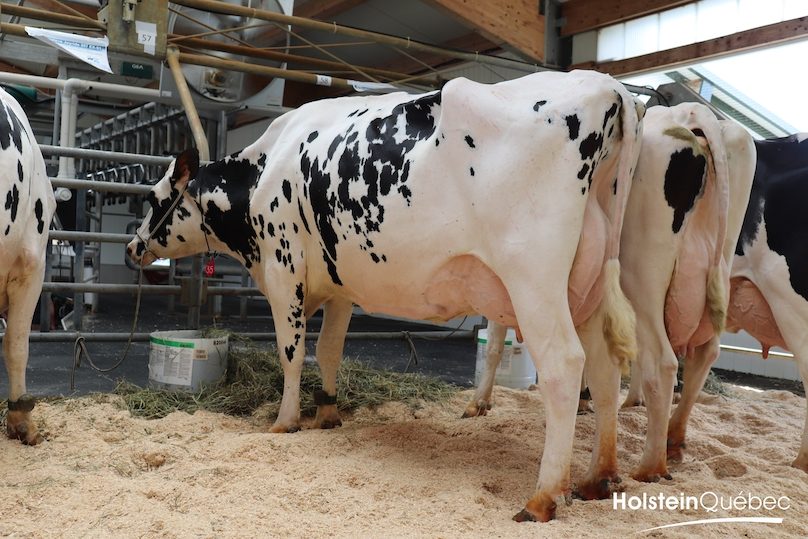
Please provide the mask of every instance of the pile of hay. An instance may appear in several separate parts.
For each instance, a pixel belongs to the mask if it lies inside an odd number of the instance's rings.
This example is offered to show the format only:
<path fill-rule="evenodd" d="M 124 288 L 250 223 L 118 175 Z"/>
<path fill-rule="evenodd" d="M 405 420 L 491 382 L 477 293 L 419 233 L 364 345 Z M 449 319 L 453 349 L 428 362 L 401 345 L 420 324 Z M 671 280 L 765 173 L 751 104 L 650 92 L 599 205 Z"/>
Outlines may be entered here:
<path fill-rule="evenodd" d="M 120 395 L 133 415 L 152 419 L 164 417 L 174 411 L 194 412 L 201 409 L 240 416 L 253 414 L 260 406 L 262 413 L 277 414 L 283 390 L 283 372 L 275 345 L 260 348 L 253 343 L 241 339 L 239 345 L 231 345 L 226 375 L 219 383 L 203 387 L 196 393 L 142 388 L 127 382 L 119 382 L 115 392 Z M 355 360 L 344 359 L 339 370 L 337 404 L 340 411 L 350 411 L 365 406 L 373 406 L 392 401 L 403 402 L 416 409 L 425 401 L 446 401 L 458 391 L 457 387 L 439 380 L 416 374 L 394 372 L 375 369 Z M 322 387 L 319 371 L 316 366 L 305 365 L 301 377 L 301 414 L 313 416 L 317 408 L 313 401 L 313 391 Z"/>

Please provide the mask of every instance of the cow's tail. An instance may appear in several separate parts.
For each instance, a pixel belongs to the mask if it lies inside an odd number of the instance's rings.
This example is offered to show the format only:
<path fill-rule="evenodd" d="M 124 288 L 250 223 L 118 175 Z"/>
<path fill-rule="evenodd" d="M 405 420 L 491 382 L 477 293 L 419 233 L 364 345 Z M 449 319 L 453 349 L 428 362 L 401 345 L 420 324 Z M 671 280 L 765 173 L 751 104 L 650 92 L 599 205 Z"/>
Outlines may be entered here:
<path fill-rule="evenodd" d="M 713 259 L 707 275 L 706 307 L 710 321 L 716 333 L 720 334 L 725 326 L 728 302 L 728 267 L 723 263 L 724 244 L 726 240 L 729 199 L 729 173 L 727 156 L 720 125 L 709 111 L 697 108 L 700 114 L 691 111 L 690 116 L 695 125 L 688 125 L 697 137 L 706 142 L 707 172 L 707 181 L 712 183 L 718 203 L 718 232 Z M 709 115 L 704 121 L 697 121 L 701 114 Z"/>
<path fill-rule="evenodd" d="M 608 239 L 604 272 L 604 294 L 603 298 L 604 318 L 603 332 L 612 358 L 614 358 L 625 372 L 629 364 L 637 355 L 636 327 L 636 317 L 634 309 L 626 297 L 620 285 L 620 277 L 621 269 L 619 259 L 620 236 L 629 194 L 641 142 L 642 127 L 641 120 L 645 111 L 644 105 L 621 87 L 620 95 L 622 100 L 621 119 L 622 143 L 619 157 L 614 200 L 614 212 Z"/>

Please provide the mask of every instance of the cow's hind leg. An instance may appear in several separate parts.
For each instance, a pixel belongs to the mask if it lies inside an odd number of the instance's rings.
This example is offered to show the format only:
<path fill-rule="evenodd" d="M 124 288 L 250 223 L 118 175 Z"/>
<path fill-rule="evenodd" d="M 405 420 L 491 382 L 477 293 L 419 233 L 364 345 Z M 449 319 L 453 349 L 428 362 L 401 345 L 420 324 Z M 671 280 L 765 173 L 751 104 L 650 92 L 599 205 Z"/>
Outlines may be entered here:
<path fill-rule="evenodd" d="M 471 400 L 466 407 L 462 416 L 464 418 L 480 416 L 484 416 L 491 407 L 491 397 L 497 368 L 501 361 L 504 348 L 504 342 L 507 330 L 506 326 L 489 320 L 487 328 L 487 343 L 485 363 L 485 368 L 480 381 Z"/>
<path fill-rule="evenodd" d="M 583 480 L 577 484 L 576 494 L 581 498 L 586 500 L 607 498 L 611 495 L 614 484 L 619 482 L 616 448 L 617 440 L 617 414 L 620 384 L 620 368 L 610 356 L 602 331 L 603 319 L 601 308 L 578 330 L 586 352 L 586 379 L 591 381 L 589 385 L 595 409 L 596 426 L 595 443 L 588 472 Z"/>
<path fill-rule="evenodd" d="M 625 400 L 622 405 L 623 408 L 627 408 L 641 406 L 645 405 L 642 389 L 642 374 L 640 361 L 634 361 L 631 366 L 630 383 L 628 392 Z"/>
<path fill-rule="evenodd" d="M 638 359 L 642 364 L 640 368 L 642 387 L 647 413 L 647 425 L 645 446 L 638 469 L 631 475 L 634 479 L 644 482 L 655 482 L 663 478 L 670 478 L 667 467 L 666 452 L 666 440 L 672 400 L 673 387 L 678 363 L 659 316 L 644 313 L 638 309 L 638 330 L 639 352 Z"/>
<path fill-rule="evenodd" d="M 667 457 L 669 462 L 677 462 L 682 460 L 685 443 L 685 437 L 687 422 L 712 365 L 718 356 L 719 350 L 719 338 L 715 335 L 710 341 L 696 348 L 693 354 L 685 359 L 683 376 L 684 384 L 681 398 L 671 418 L 668 429 L 667 442 Z"/>
<path fill-rule="evenodd" d="M 522 309 L 514 302 L 521 330 L 538 371 L 539 384 L 546 410 L 545 442 L 536 492 L 526 504 L 524 509 L 514 516 L 515 521 L 548 521 L 554 518 L 558 500 L 568 500 L 570 493 L 570 464 L 579 390 L 584 361 L 584 353 L 574 328 L 565 296 L 552 301 L 534 303 L 530 308 Z M 512 297 L 529 298 L 530 294 L 511 293 Z"/>
<path fill-rule="evenodd" d="M 323 323 L 317 343 L 316 354 L 317 360 L 320 367 L 323 383 L 322 391 L 315 392 L 315 402 L 317 409 L 314 428 L 329 429 L 342 425 L 336 402 L 337 391 L 336 384 L 337 374 L 343 355 L 344 343 L 352 312 L 353 307 L 351 302 L 341 299 L 331 299 L 323 305 Z"/>
<path fill-rule="evenodd" d="M 7 329 L 3 340 L 4 358 L 9 381 L 9 407 L 6 421 L 8 438 L 19 440 L 28 445 L 35 445 L 43 441 L 31 417 L 31 411 L 34 406 L 34 398 L 26 393 L 26 369 L 29 353 L 29 338 L 32 319 L 41 292 L 43 268 L 40 266 L 32 271 L 26 270 L 10 277 L 7 287 L 8 301 Z"/>

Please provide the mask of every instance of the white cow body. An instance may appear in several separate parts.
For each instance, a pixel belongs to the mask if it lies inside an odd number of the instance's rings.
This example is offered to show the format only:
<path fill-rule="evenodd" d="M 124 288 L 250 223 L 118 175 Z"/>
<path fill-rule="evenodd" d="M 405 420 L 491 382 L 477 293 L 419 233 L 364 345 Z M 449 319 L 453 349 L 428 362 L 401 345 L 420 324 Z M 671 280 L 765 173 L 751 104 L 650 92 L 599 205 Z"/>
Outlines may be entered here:
<path fill-rule="evenodd" d="M 0 259 L 4 262 L 0 269 L 0 311 L 7 311 L 7 328 L 3 340 L 5 364 L 9 378 L 9 412 L 7 420 L 8 437 L 17 438 L 28 444 L 35 444 L 42 440 L 29 416 L 33 405 L 33 398 L 26 394 L 25 372 L 28 356 L 28 340 L 32 319 L 42 288 L 48 231 L 57 204 L 46 173 L 43 157 L 23 110 L 11 96 L 0 88 L 0 195 L 5 197 L 5 206 L 0 212 Z"/>
<path fill-rule="evenodd" d="M 751 185 L 755 161 L 752 137 L 735 122 L 718 122 L 710 110 L 699 104 L 685 103 L 672 108 L 656 107 L 649 109 L 641 154 L 628 206 L 621 255 L 624 271 L 622 284 L 637 313 L 639 360 L 632 374 L 632 385 L 625 403 L 630 406 L 641 399 L 643 392 L 648 409 L 648 429 L 643 457 L 634 478 L 652 482 L 668 475 L 667 460 L 681 458 L 687 419 L 712 364 L 716 359 L 728 301 L 729 271 Z M 682 398 L 669 424 L 673 388 L 678 364 L 677 355 L 685 357 L 685 386 Z M 697 166 L 699 154 L 706 159 L 706 168 Z"/>
<path fill-rule="evenodd" d="M 311 103 L 279 118 L 257 142 L 227 159 L 196 170 L 191 157 L 184 153 L 153 191 L 152 203 L 157 209 L 146 221 L 128 250 L 142 264 L 154 256 L 182 256 L 205 249 L 205 239 L 198 231 L 203 221 L 211 247 L 232 253 L 243 261 L 272 306 L 285 377 L 284 394 L 274 432 L 299 429 L 299 381 L 304 355 L 305 315 L 325 303 L 325 319 L 318 346 L 326 396 L 319 404 L 333 405 L 336 372 L 352 301 L 369 311 L 421 319 L 447 319 L 472 311 L 519 328 L 538 364 L 548 405 L 548 434 L 537 491 L 516 519 L 547 520 L 554 516 L 557 497 L 567 494 L 572 435 L 583 354 L 574 327 L 566 290 L 591 190 L 606 200 L 617 177 L 615 202 L 626 192 L 636 157 L 640 105 L 611 77 L 589 72 L 537 74 L 489 86 L 455 78 L 433 94 L 342 98 Z M 582 283 L 619 292 L 615 230 L 603 228 L 605 258 L 612 260 L 602 284 Z M 629 336 L 619 350 L 630 350 L 634 344 L 626 320 L 609 311 L 617 335 Z M 158 221 L 175 197 L 182 197 L 175 217 L 158 227 Z M 322 427 L 339 424 L 338 414 L 320 409 L 317 420 Z M 586 308 L 586 296 L 572 308 Z"/>

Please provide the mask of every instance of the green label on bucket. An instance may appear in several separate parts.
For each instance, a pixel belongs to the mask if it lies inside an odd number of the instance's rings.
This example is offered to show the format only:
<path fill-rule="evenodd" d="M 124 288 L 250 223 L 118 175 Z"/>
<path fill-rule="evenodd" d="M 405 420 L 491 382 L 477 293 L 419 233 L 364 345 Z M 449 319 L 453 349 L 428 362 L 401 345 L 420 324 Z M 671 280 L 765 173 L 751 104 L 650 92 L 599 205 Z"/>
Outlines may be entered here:
<path fill-rule="evenodd" d="M 154 337 L 150 337 L 150 342 L 155 344 L 179 348 L 194 348 L 195 344 L 191 342 L 181 342 L 162 339 Z"/>

